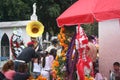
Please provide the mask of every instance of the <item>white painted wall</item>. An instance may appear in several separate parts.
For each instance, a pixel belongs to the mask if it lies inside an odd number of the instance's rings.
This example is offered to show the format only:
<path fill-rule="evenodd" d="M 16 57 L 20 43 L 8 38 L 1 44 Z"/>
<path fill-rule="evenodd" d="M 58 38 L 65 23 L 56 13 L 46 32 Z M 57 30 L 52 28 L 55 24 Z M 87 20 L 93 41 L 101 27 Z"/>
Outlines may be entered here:
<path fill-rule="evenodd" d="M 26 32 L 26 26 L 22 27 L 21 26 L 22 32 L 22 36 L 25 46 L 28 44 L 26 43 L 30 41 L 30 36 L 28 36 L 28 34 Z M 5 32 L 6 33 L 9 39 L 9 41 L 10 41 L 13 31 L 15 27 L 11 28 L 1 28 L 0 31 L 2 33 L 0 33 L 2 36 Z M 10 51 L 10 60 L 12 57 L 11 48 Z M 18 29 L 20 28 L 15 28 Z M 1 53 L 0 52 L 0 54 L 1 54 Z"/>
<path fill-rule="evenodd" d="M 109 76 L 109 70 L 112 70 L 112 66 L 115 61 L 116 61 L 120 62 L 120 23 L 119 19 L 115 19 L 113 20 L 109 20 L 101 22 L 99 22 L 99 68 L 101 73 L 108 78 Z"/>
<path fill-rule="evenodd" d="M 25 29 L 27 28 L 25 27 L 21 27 L 22 31 L 22 37 L 25 43 L 26 44 L 29 40 L 30 42 L 30 36 L 27 35 L 29 34 L 27 34 Z M 2 30 L 3 35 L 5 33 L 8 35 L 9 39 L 11 38 L 14 28 L 3 28 L 1 29 L 0 30 Z M 20 28 L 15 28 L 18 29 Z"/>

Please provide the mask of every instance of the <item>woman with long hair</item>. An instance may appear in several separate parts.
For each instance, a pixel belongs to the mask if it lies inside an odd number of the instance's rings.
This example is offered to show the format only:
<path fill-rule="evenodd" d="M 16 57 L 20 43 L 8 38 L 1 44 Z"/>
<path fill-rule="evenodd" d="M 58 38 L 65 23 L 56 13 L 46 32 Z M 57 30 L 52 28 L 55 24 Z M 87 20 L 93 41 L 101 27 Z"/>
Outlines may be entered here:
<path fill-rule="evenodd" d="M 10 60 L 4 64 L 2 68 L 2 72 L 8 80 L 13 80 L 13 78 L 16 72 L 15 73 L 14 66 L 14 62 L 11 60 Z"/>
<path fill-rule="evenodd" d="M 50 75 L 51 73 L 53 60 L 55 59 L 57 50 L 53 48 L 53 50 L 52 48 L 48 54 L 47 50 L 45 54 L 44 52 L 44 56 L 42 62 L 42 67 L 43 67 L 41 71 L 41 75 L 46 78 L 48 79 L 46 80 L 50 80 Z"/>
<path fill-rule="evenodd" d="M 35 54 L 37 54 L 37 55 L 35 59 L 33 61 L 33 75 L 35 79 L 40 75 L 42 67 L 41 58 L 42 57 L 40 53 L 39 52 Z"/>

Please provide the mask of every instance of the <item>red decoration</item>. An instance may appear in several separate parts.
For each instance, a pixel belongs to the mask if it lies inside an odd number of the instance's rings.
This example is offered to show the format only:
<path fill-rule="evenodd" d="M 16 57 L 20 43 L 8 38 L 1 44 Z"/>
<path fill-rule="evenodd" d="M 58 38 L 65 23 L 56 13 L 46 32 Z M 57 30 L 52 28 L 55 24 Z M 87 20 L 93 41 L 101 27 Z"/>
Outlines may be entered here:
<path fill-rule="evenodd" d="M 88 75 L 93 76 L 93 69 L 92 65 L 93 67 L 92 60 L 91 61 L 90 57 L 86 56 L 86 52 L 89 50 L 88 43 L 88 39 L 82 28 L 79 26 L 78 26 L 76 30 L 77 30 L 76 33 L 77 31 L 76 40 L 76 48 L 78 49 L 79 55 L 79 59 L 76 66 L 77 68 L 78 74 L 80 78 L 80 80 L 85 80 L 85 75 Z"/>
<path fill-rule="evenodd" d="M 84 73 L 84 61 L 81 59 L 79 59 L 77 65 L 76 65 L 79 77 L 80 77 L 80 80 L 85 80 Z"/>

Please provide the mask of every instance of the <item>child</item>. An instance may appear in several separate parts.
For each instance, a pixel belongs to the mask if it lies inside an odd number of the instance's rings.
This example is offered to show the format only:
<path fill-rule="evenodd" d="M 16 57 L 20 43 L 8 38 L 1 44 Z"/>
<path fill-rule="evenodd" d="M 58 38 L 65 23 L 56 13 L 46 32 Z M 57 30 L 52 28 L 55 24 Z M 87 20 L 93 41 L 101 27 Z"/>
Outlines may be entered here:
<path fill-rule="evenodd" d="M 42 66 L 41 75 L 46 78 L 48 79 L 46 80 L 49 80 L 50 76 L 49 75 L 50 68 L 49 70 L 49 55 L 47 51 L 46 50 L 46 54 L 45 52 L 42 60 Z M 48 67 L 48 68 L 47 69 L 47 67 Z"/>
<path fill-rule="evenodd" d="M 34 60 L 33 65 L 33 75 L 35 79 L 39 76 L 42 68 L 41 59 L 41 55 L 39 55 L 39 52 L 37 56 Z"/>
<path fill-rule="evenodd" d="M 26 63 L 21 63 L 18 67 L 18 72 L 16 72 L 16 73 L 13 80 L 27 80 L 29 78 L 30 74 L 28 72 L 28 67 Z"/>
<path fill-rule="evenodd" d="M 48 79 L 46 80 L 50 80 L 50 74 L 52 63 L 54 59 L 54 57 L 51 52 L 51 50 L 49 54 L 47 51 L 44 57 L 43 56 L 43 60 L 42 67 L 43 67 L 41 71 L 41 75 L 46 78 Z"/>
<path fill-rule="evenodd" d="M 95 79 L 96 80 L 104 80 L 102 74 L 98 72 L 100 71 L 98 70 L 96 70 Z"/>

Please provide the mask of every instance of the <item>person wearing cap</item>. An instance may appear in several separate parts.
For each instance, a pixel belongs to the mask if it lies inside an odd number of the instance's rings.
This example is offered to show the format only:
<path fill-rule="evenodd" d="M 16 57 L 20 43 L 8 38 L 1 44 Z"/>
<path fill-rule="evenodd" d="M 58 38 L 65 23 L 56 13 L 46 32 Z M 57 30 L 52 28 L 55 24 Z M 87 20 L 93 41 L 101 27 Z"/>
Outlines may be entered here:
<path fill-rule="evenodd" d="M 22 63 L 28 63 L 33 60 L 36 56 L 35 50 L 34 47 L 34 43 L 32 42 L 28 42 L 27 47 L 23 49 L 23 50 L 19 56 L 17 58 L 16 56 L 15 65 L 15 69 L 17 72 L 18 66 L 21 62 Z"/>

